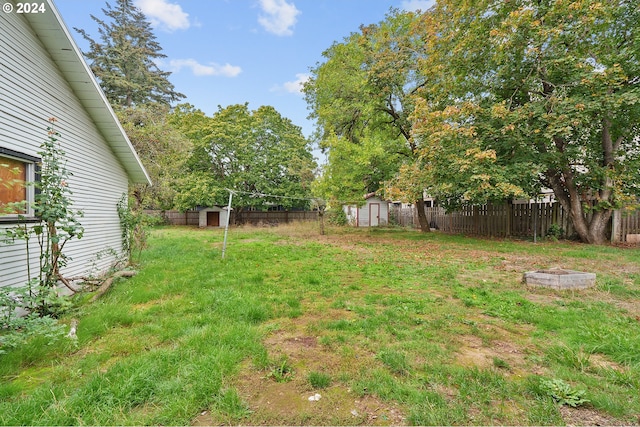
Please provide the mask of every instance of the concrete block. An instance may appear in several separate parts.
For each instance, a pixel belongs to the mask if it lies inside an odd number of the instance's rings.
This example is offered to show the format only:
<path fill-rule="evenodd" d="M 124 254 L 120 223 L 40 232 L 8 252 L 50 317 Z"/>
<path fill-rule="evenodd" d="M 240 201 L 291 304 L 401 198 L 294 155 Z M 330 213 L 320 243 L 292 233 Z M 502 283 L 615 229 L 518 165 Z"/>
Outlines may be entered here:
<path fill-rule="evenodd" d="M 561 269 L 550 269 L 548 270 L 541 270 L 528 272 L 524 273 L 523 282 L 528 285 L 546 287 L 556 289 L 583 289 L 595 286 L 596 280 L 596 274 L 592 273 L 569 270 Z"/>

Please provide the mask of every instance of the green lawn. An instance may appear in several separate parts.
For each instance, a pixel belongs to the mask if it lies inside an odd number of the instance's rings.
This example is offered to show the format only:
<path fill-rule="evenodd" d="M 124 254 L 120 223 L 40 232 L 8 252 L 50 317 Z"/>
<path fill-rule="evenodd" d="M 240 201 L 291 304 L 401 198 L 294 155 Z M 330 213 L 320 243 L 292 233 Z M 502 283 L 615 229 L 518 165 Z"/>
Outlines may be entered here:
<path fill-rule="evenodd" d="M 78 340 L 34 336 L 28 344 L 0 355 L 0 425 L 129 425 L 246 424 L 385 425 L 389 424 L 480 425 L 638 424 L 640 413 L 640 250 L 633 248 L 597 247 L 568 243 L 485 240 L 401 230 L 362 230 L 330 228 L 326 236 L 319 236 L 315 224 L 284 227 L 231 229 L 225 260 L 221 260 L 222 231 L 181 228 L 154 229 L 142 257 L 137 277 L 119 280 L 97 303 L 87 303 L 91 295 L 77 296 L 75 309 L 60 321 L 78 320 Z M 527 289 L 520 281 L 525 271 L 556 266 L 597 273 L 597 287 L 588 290 L 563 292 L 537 288 Z"/>

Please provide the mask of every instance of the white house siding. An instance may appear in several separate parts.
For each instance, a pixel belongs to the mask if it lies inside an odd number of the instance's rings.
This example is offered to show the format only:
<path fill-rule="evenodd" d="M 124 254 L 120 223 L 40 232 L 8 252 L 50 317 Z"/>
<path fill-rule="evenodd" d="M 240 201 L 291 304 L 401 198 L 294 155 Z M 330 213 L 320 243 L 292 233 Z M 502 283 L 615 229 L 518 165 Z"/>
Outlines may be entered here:
<path fill-rule="evenodd" d="M 120 227 L 116 205 L 122 195 L 127 193 L 128 179 L 126 172 L 74 93 L 62 74 L 23 16 L 16 13 L 5 13 L 0 16 L 0 146 L 37 157 L 40 143 L 47 138 L 48 117 L 57 118 L 56 129 L 61 135 L 59 139 L 66 153 L 67 169 L 73 174 L 68 183 L 73 192 L 74 208 L 82 210 L 85 216 L 80 220 L 86 231 L 82 239 L 70 241 L 65 248 L 65 253 L 72 259 L 63 273 L 69 276 L 81 275 L 108 268 L 115 260 L 113 254 L 96 259 L 98 253 L 107 249 L 121 252 Z M 0 286 L 21 286 L 26 280 L 25 251 L 21 244 L 9 245 L 0 244 Z M 33 253 L 31 265 L 37 266 L 37 254 Z"/>

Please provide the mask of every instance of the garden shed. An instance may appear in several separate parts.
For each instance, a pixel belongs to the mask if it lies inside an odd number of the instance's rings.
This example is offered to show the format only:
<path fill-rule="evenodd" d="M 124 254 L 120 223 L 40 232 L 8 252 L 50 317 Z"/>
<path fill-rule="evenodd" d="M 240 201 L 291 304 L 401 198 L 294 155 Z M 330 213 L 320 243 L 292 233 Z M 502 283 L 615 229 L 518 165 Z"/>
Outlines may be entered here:
<path fill-rule="evenodd" d="M 49 118 L 55 118 L 55 129 L 60 135 L 57 140 L 65 153 L 66 169 L 72 174 L 66 183 L 72 192 L 73 209 L 83 211 L 83 217 L 79 218 L 84 230 L 83 238 L 70 240 L 65 247 L 65 255 L 69 257 L 68 265 L 61 271 L 66 277 L 102 273 L 114 264 L 122 254 L 122 232 L 116 204 L 128 193 L 129 183 L 150 183 L 148 175 L 105 96 L 51 0 L 43 0 L 39 13 L 17 14 L 17 3 L 9 0 L 0 16 L 0 163 L 20 171 L 20 181 L 37 181 L 41 143 L 48 138 Z M 31 258 L 27 260 L 24 241 L 0 244 L 0 286 L 25 286 L 27 279 L 27 266 L 31 265 L 31 274 L 38 274 L 32 270 L 38 265 L 38 255 L 34 253 L 38 242 L 30 242 Z M 19 184 L 10 191 L 0 192 L 0 205 L 23 200 L 32 201 L 34 196 L 33 186 Z M 6 212 L 0 215 L 0 230 L 21 223 L 29 224 L 36 219 L 33 212 L 26 212 L 24 218 Z"/>
<path fill-rule="evenodd" d="M 227 223 L 227 219 L 228 211 L 226 206 L 214 206 L 199 210 L 199 228 L 213 227 L 217 227 L 224 228 Z"/>
<path fill-rule="evenodd" d="M 366 227 L 385 226 L 389 224 L 389 202 L 383 200 L 374 193 L 369 193 L 364 198 L 365 200 L 363 205 L 359 206 L 356 204 L 343 205 L 343 210 L 345 213 L 349 224 L 358 227 Z"/>

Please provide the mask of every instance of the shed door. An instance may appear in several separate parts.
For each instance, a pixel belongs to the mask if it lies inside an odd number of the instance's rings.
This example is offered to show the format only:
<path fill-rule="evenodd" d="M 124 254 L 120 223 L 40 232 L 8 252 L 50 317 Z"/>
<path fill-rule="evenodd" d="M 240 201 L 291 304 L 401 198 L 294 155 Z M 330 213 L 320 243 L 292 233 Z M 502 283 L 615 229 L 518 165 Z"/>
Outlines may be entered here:
<path fill-rule="evenodd" d="M 210 227 L 219 227 L 220 225 L 220 212 L 214 211 L 209 211 L 211 212 L 207 212 L 207 226 Z"/>
<path fill-rule="evenodd" d="M 369 206 L 369 222 L 370 226 L 378 226 L 379 224 L 380 208 L 380 204 L 378 203 L 371 203 Z"/>

